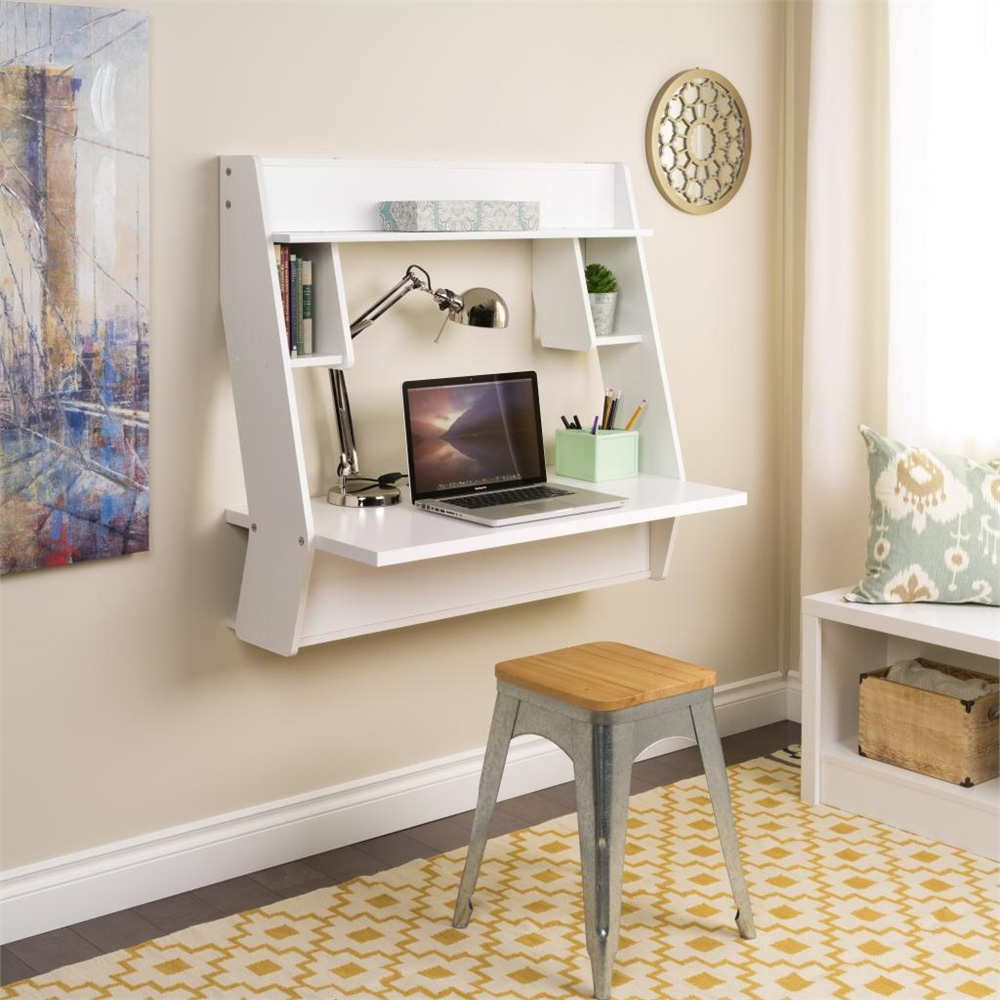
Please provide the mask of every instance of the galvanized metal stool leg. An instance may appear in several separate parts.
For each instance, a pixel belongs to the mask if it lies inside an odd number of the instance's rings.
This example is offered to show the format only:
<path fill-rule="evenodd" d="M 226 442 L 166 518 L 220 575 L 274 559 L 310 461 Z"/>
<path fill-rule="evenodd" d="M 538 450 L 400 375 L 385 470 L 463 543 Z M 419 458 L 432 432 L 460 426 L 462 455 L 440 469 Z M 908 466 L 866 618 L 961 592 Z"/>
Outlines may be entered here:
<path fill-rule="evenodd" d="M 488 829 L 495 806 L 520 701 L 509 695 L 498 692 L 490 729 L 479 787 L 477 803 L 471 835 L 453 919 L 453 927 L 462 928 L 467 926 L 471 917 L 472 907 L 471 899 L 478 876 L 486 844 Z"/>
<path fill-rule="evenodd" d="M 750 901 L 744 878 L 732 809 L 728 779 L 715 717 L 714 706 L 710 697 L 691 705 L 691 715 L 702 758 L 708 788 L 711 798 L 721 845 L 731 887 L 737 908 L 736 922 L 741 938 L 750 939 L 756 937 Z"/>
<path fill-rule="evenodd" d="M 609 1000 L 614 960 L 618 948 L 624 859 L 633 750 L 631 724 L 605 725 L 577 721 L 574 725 L 574 763 L 584 902 L 586 941 L 593 971 L 594 995 L 597 1000 Z"/>

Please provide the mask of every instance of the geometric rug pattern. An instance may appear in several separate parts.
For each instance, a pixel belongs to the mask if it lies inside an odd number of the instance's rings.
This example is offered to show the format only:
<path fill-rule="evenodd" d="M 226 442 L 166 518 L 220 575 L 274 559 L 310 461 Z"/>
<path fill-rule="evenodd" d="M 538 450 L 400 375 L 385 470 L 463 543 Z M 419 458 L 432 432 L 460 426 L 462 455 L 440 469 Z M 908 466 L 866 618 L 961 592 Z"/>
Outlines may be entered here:
<path fill-rule="evenodd" d="M 734 909 L 704 778 L 693 778 L 634 796 L 631 801 L 620 941 L 613 989 L 615 1000 L 743 1000 L 868 1000 L 981 1000 L 1000 997 L 1000 867 L 996 863 L 833 808 L 802 804 L 793 751 L 729 768 L 734 809 L 758 937 L 750 942 L 738 938 Z M 465 853 L 462 849 L 186 930 L 10 986 L 0 992 L 2 998 L 94 1000 L 156 997 L 160 1000 L 338 1000 L 342 998 L 488 998 L 548 1000 L 592 996 L 591 972 L 584 943 L 576 817 L 571 815 L 489 841 L 467 930 L 449 925 Z"/>

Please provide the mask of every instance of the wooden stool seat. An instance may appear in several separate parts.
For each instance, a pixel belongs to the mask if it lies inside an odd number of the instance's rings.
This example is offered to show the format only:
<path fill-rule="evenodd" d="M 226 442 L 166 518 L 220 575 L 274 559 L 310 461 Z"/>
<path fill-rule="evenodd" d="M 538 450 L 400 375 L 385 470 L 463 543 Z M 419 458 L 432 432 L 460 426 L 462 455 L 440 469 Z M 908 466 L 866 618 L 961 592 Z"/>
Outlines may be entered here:
<path fill-rule="evenodd" d="M 736 922 L 741 937 L 753 938 L 755 931 L 740 859 L 726 771 L 715 720 L 713 697 L 716 675 L 713 670 L 616 642 L 596 642 L 500 662 L 496 665 L 497 695 L 481 777 L 473 827 L 453 918 L 454 927 L 467 927 L 472 913 L 472 899 L 511 739 L 522 734 L 538 734 L 552 741 L 573 760 L 580 844 L 586 941 L 593 971 L 594 995 L 598 1000 L 610 998 L 613 964 L 618 945 L 631 764 L 642 750 L 663 739 L 680 736 L 698 743 L 714 810 L 723 855 L 737 907 Z"/>
<path fill-rule="evenodd" d="M 498 680 L 592 711 L 609 712 L 714 686 L 717 674 L 713 670 L 616 642 L 596 642 L 497 663 L 495 673 Z"/>

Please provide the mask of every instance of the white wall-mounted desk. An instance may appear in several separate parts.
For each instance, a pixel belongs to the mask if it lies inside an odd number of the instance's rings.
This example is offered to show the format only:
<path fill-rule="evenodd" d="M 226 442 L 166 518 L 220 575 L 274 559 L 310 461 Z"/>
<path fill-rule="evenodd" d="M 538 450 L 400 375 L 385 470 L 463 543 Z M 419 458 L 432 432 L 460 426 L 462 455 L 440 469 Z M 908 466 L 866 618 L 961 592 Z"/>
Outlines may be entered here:
<path fill-rule="evenodd" d="M 650 233 L 639 226 L 628 168 L 614 163 L 429 163 L 224 156 L 220 158 L 220 291 L 248 503 L 225 512 L 229 523 L 247 529 L 247 552 L 233 625 L 240 639 L 287 656 L 307 645 L 629 581 L 666 576 L 676 518 L 746 504 L 745 492 L 686 482 L 642 241 Z M 521 350 L 546 352 L 548 362 L 579 378 L 581 353 L 590 356 L 604 386 L 626 387 L 631 400 L 644 400 L 637 478 L 599 485 L 604 492 L 628 493 L 628 502 L 618 509 L 490 529 L 417 510 L 406 503 L 381 510 L 339 509 L 311 496 L 294 371 L 312 368 L 351 369 L 355 362 L 341 248 L 352 244 L 453 246 L 456 251 L 511 255 L 517 242 L 529 243 L 531 303 L 520 315 Z M 540 229 L 514 232 L 399 233 L 382 231 L 378 201 L 427 198 L 530 200 L 540 204 Z M 276 244 L 293 244 L 313 265 L 314 353 L 290 359 L 274 256 Z M 595 259 L 610 267 L 618 279 L 619 297 L 614 329 L 608 337 L 595 335 L 583 271 Z"/>

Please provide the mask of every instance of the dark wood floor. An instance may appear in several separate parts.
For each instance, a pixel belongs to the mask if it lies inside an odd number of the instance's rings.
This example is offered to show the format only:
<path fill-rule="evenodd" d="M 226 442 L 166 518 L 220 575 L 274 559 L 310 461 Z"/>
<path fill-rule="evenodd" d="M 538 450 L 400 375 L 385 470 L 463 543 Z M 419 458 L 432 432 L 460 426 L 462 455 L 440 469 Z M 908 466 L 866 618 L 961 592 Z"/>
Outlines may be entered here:
<path fill-rule="evenodd" d="M 62 966 L 135 945 L 191 926 L 397 866 L 409 861 L 467 846 L 473 815 L 470 811 L 424 825 L 313 856 L 17 941 L 0 948 L 0 985 L 41 974 Z M 566 814 L 575 810 L 573 785 L 569 783 L 497 803 L 490 833 L 494 837 Z M 800 740 L 800 726 L 791 722 L 780 722 L 723 739 L 726 762 L 730 765 L 755 758 Z M 702 773 L 699 751 L 694 747 L 633 765 L 632 791 L 636 793 Z"/>

